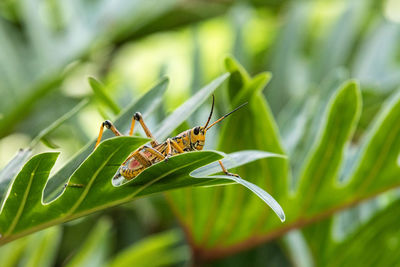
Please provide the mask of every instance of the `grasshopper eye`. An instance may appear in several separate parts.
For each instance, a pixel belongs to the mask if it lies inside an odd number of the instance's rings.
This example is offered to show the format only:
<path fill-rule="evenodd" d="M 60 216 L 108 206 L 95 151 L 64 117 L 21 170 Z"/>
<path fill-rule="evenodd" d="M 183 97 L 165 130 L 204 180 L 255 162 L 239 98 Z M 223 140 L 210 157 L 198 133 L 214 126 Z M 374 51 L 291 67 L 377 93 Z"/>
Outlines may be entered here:
<path fill-rule="evenodd" d="M 195 127 L 193 131 L 195 135 L 198 135 L 200 130 L 200 127 Z"/>

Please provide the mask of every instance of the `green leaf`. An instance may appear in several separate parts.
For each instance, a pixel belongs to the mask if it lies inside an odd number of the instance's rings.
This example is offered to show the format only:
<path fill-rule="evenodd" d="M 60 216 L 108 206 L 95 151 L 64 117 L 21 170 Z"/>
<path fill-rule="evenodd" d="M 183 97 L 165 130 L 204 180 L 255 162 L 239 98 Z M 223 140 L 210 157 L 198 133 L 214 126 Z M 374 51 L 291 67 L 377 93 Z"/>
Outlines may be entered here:
<path fill-rule="evenodd" d="M 345 169 L 344 175 L 345 180 L 338 186 L 336 181 L 335 188 L 320 190 L 318 195 L 323 196 L 324 194 L 329 197 L 313 198 L 314 206 L 320 206 L 321 201 L 328 198 L 335 199 L 329 207 L 325 207 L 319 214 L 323 214 L 327 210 L 335 210 L 339 208 L 347 208 L 352 204 L 376 195 L 389 189 L 397 187 L 399 183 L 400 169 L 398 162 L 398 156 L 400 152 L 400 145 L 396 138 L 399 134 L 399 129 L 400 95 L 397 93 L 390 97 L 374 120 L 358 149 L 355 160 L 351 159 L 349 163 L 351 167 Z M 391 226 L 390 218 L 396 218 L 396 212 L 393 208 L 395 204 L 393 204 L 374 215 L 366 225 L 359 227 L 356 223 L 360 215 L 350 210 L 349 213 L 353 214 L 346 224 L 347 227 L 352 227 L 354 231 L 347 236 L 344 241 L 333 240 L 336 236 L 332 236 L 332 223 L 338 220 L 329 219 L 311 226 L 304 230 L 315 257 L 319 265 L 327 265 L 336 266 L 345 262 L 357 266 L 380 264 L 390 266 L 399 261 L 391 251 L 396 251 L 397 241 L 391 238 L 397 234 Z M 382 250 L 376 250 L 376 242 L 380 248 L 387 247 Z M 370 248 L 374 248 L 370 253 L 365 250 Z M 366 211 L 374 213 L 369 207 Z M 385 215 L 385 219 L 379 218 Z M 373 254 L 372 251 L 380 251 Z"/>
<path fill-rule="evenodd" d="M 325 123 L 320 127 L 321 131 L 315 142 L 314 146 L 311 150 L 300 177 L 296 200 L 301 208 L 299 212 L 303 217 L 316 211 L 321 210 L 321 206 L 327 205 L 327 203 L 340 202 L 340 195 L 332 192 L 337 191 L 337 185 L 339 170 L 341 165 L 345 147 L 349 139 L 353 133 L 358 122 L 361 110 L 361 96 L 358 84 L 354 80 L 344 84 L 331 99 L 324 119 Z"/>
<path fill-rule="evenodd" d="M 49 81 L 43 82 L 43 84 L 33 88 L 25 94 L 24 98 L 11 108 L 4 112 L 4 115 L 0 119 L 0 137 L 3 137 L 7 135 L 13 130 L 17 123 L 21 122 L 24 118 L 30 114 L 30 112 L 33 108 L 35 102 L 39 99 L 43 97 L 49 92 L 58 86 L 59 86 L 65 74 L 56 77 Z"/>
<path fill-rule="evenodd" d="M 47 205 L 42 205 L 42 193 L 50 171 L 59 153 L 45 153 L 34 156 L 24 167 L 18 175 L 9 190 L 7 199 L 5 201 L 0 216 L 0 232 L 2 236 L 0 243 L 11 236 L 15 233 L 26 233 L 46 227 L 49 221 L 53 221 L 53 225 L 58 220 L 64 221 L 73 214 L 75 214 L 75 210 L 87 197 L 93 196 L 87 192 L 99 174 L 98 172 L 102 171 L 102 177 L 111 177 L 113 175 L 104 171 L 112 168 L 115 172 L 118 165 L 115 164 L 122 161 L 131 151 L 147 141 L 147 139 L 125 137 L 118 141 L 112 139 L 103 143 L 77 170 L 71 179 L 71 182 L 78 183 L 85 183 L 87 190 L 67 187 L 62 197 Z M 102 182 L 105 184 L 111 183 L 104 179 Z M 106 164 L 113 164 L 116 166 L 107 167 Z M 117 160 L 111 163 L 110 160 Z M 94 202 L 94 206 L 99 206 Z M 83 174 L 82 178 L 78 177 Z M 112 185 L 108 185 L 113 189 Z"/>
<path fill-rule="evenodd" d="M 400 151 L 400 93 L 396 93 L 389 98 L 382 108 L 380 112 L 368 130 L 368 135 L 366 135 L 358 157 L 354 165 L 353 171 L 350 175 L 350 180 L 348 185 L 349 191 L 353 193 L 349 197 L 349 201 L 360 198 L 365 198 L 366 196 L 373 195 L 399 185 L 400 169 L 398 162 Z"/>
<path fill-rule="evenodd" d="M 275 74 L 280 74 L 272 80 L 267 92 L 266 95 L 271 107 L 275 114 L 281 111 L 290 97 L 292 91 L 302 90 L 301 86 L 296 79 L 301 75 L 294 75 L 294 73 L 304 73 L 304 65 L 301 64 L 301 50 L 305 42 L 305 38 L 304 29 L 306 29 L 309 22 L 309 14 L 312 13 L 312 7 L 311 2 L 293 2 L 288 6 L 288 10 L 286 13 L 287 19 L 283 25 L 278 30 L 279 35 L 276 38 L 269 61 L 270 71 Z"/>
<path fill-rule="evenodd" d="M 91 87 L 96 97 L 105 105 L 109 107 L 114 114 L 118 114 L 121 111 L 119 107 L 111 97 L 107 94 L 107 90 L 104 84 L 92 77 L 89 77 L 88 80 Z"/>
<path fill-rule="evenodd" d="M 277 201 L 269 194 L 257 186 L 242 179 L 242 178 L 234 176 L 222 175 L 214 175 L 212 176 L 207 176 L 210 178 L 222 178 L 234 181 L 235 182 L 242 185 L 248 189 L 250 190 L 267 204 L 269 205 L 274 212 L 278 215 L 279 219 L 283 222 L 285 221 L 285 215 L 283 210 Z"/>
<path fill-rule="evenodd" d="M 57 255 L 58 249 L 59 244 L 61 240 L 61 230 L 59 226 L 50 228 L 45 231 L 40 232 L 30 236 L 23 256 L 21 260 L 21 266 L 31 266 L 33 267 L 38 266 L 42 266 L 44 267 L 49 266 L 53 266 Z"/>
<path fill-rule="evenodd" d="M 302 236 L 307 242 L 309 253 L 311 254 L 310 257 L 314 256 L 313 257 L 315 265 L 316 266 L 322 265 L 322 260 L 325 256 L 331 252 L 333 246 L 331 245 L 336 243 L 335 240 L 336 238 L 332 236 L 333 230 L 333 225 L 336 220 L 336 216 L 331 216 L 333 217 L 328 218 L 317 223 L 313 224 L 308 227 L 303 228 L 301 232 L 303 234 Z"/>
<path fill-rule="evenodd" d="M 89 266 L 104 266 L 109 245 L 110 241 L 111 223 L 108 219 L 101 218 L 91 231 L 85 241 L 79 249 L 77 253 L 71 259 L 66 266 L 70 267 Z"/>
<path fill-rule="evenodd" d="M 44 145 L 52 149 L 56 149 L 60 147 L 53 142 L 53 141 L 46 137 L 44 137 L 40 139 Z"/>
<path fill-rule="evenodd" d="M 0 254 L 2 261 L 2 266 L 6 267 L 21 266 L 54 266 L 58 250 L 59 244 L 61 240 L 61 229 L 59 226 L 53 227 L 32 235 L 0 247 Z"/>
<path fill-rule="evenodd" d="M 112 267 L 129 266 L 173 266 L 189 260 L 190 251 L 186 245 L 181 244 L 183 241 L 183 236 L 178 230 L 172 230 L 171 231 L 165 232 L 148 237 L 127 248 L 110 261 L 108 266 Z"/>
<path fill-rule="evenodd" d="M 293 181 L 295 185 L 300 176 L 300 172 L 302 167 L 305 163 L 306 158 L 316 139 L 318 131 L 322 125 L 324 112 L 331 98 L 340 86 L 349 79 L 349 75 L 344 69 L 336 69 L 316 88 L 308 93 L 304 94 L 300 100 L 295 98 L 290 101 L 285 109 L 279 114 L 278 121 L 279 126 L 285 146 L 290 156 L 290 162 L 292 171 L 292 175 L 295 180 Z"/>
<path fill-rule="evenodd" d="M 323 39 L 323 42 L 319 45 L 317 47 L 314 59 L 313 70 L 312 74 L 314 80 L 321 81 L 329 72 L 331 70 L 344 65 L 351 53 L 359 31 L 367 10 L 368 1 L 353 1 L 348 3 L 344 11 L 337 19 L 334 24 L 328 32 L 327 37 Z"/>
<path fill-rule="evenodd" d="M 376 88 L 375 90 L 391 91 L 396 89 L 400 81 L 399 75 L 400 71 L 396 62 L 396 56 L 398 52 L 398 44 L 400 40 L 400 37 L 398 29 L 398 24 L 382 17 L 378 17 L 373 25 L 369 28 L 367 33 L 356 52 L 353 67 L 354 76 L 361 81 L 361 83 Z"/>
<path fill-rule="evenodd" d="M 26 247 L 28 241 L 28 237 L 25 237 L 0 247 L 0 257 L 2 261 L 2 266 L 7 267 L 13 267 L 18 265 L 18 263 L 22 257 Z"/>
<path fill-rule="evenodd" d="M 31 149 L 20 149 L 14 157 L 0 172 L 0 204 L 1 206 L 4 200 L 4 196 L 8 188 L 11 181 L 17 174 L 28 160 L 31 155 Z"/>
<path fill-rule="evenodd" d="M 33 147 L 41 140 L 46 143 L 47 141 L 47 145 L 52 148 L 52 143 L 46 138 L 48 134 L 57 128 L 66 121 L 75 115 L 80 111 L 88 104 L 88 100 L 86 99 L 81 101 L 81 102 L 68 112 L 66 113 L 43 130 L 31 141 L 30 147 Z"/>
<path fill-rule="evenodd" d="M 397 266 L 400 260 L 400 256 L 398 252 L 400 248 L 400 231 L 398 225 L 398 219 L 400 215 L 400 201 L 396 200 L 384 209 L 378 212 L 365 223 L 355 231 L 347 236 L 344 240 L 337 242 L 333 250 L 327 255 L 321 265 L 328 266 L 339 266 L 345 264 L 350 264 L 355 267 L 362 266 Z"/>
<path fill-rule="evenodd" d="M 296 262 L 296 266 L 301 267 L 305 267 L 314 266 L 311 253 L 310 253 L 308 245 L 302 235 L 300 231 L 291 231 L 283 237 L 283 240 L 287 248 L 290 252 L 291 260 L 292 262 Z"/>

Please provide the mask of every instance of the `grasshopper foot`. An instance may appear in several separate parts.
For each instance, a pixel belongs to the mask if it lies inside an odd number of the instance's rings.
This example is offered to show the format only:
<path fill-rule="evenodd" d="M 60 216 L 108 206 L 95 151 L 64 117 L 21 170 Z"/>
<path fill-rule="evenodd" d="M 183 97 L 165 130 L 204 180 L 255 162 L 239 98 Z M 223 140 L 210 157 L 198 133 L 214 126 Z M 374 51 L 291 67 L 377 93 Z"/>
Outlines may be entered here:
<path fill-rule="evenodd" d="M 165 157 L 164 161 L 167 162 L 168 162 L 169 158 L 173 155 L 169 154 Z"/>
<path fill-rule="evenodd" d="M 226 175 L 230 176 L 234 176 L 239 178 L 241 177 L 237 174 L 232 173 L 228 172 L 225 172 Z"/>
<path fill-rule="evenodd" d="M 171 156 L 166 156 L 164 160 L 164 162 L 168 162 L 168 161 L 170 157 Z"/>

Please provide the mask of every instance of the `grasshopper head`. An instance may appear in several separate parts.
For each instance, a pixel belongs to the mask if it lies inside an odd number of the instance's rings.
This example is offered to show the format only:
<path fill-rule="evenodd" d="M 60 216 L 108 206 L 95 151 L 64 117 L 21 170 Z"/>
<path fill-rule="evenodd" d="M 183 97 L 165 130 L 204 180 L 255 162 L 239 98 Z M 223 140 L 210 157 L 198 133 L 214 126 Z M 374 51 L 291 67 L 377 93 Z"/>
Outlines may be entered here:
<path fill-rule="evenodd" d="M 193 146 L 196 150 L 202 150 L 205 142 L 205 137 L 207 130 L 230 115 L 231 114 L 247 104 L 247 102 L 234 109 L 234 110 L 223 116 L 217 120 L 209 126 L 208 125 L 211 119 L 213 113 L 214 105 L 214 96 L 213 94 L 213 99 L 211 111 L 205 126 L 198 126 L 191 129 L 190 132 L 191 142 Z"/>
<path fill-rule="evenodd" d="M 190 132 L 191 143 L 196 150 L 202 150 L 205 143 L 205 140 L 206 128 L 201 126 L 198 126 L 191 129 Z"/>

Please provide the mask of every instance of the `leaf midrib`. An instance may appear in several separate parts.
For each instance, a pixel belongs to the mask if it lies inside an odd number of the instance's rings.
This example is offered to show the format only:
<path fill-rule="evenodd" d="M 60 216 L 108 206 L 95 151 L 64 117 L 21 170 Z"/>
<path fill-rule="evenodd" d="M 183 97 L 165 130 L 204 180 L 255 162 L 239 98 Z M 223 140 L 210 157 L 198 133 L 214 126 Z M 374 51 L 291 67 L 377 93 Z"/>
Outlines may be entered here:
<path fill-rule="evenodd" d="M 15 228 L 21 216 L 26 204 L 27 199 L 29 195 L 30 191 L 33 181 L 33 177 L 35 176 L 37 169 L 40 164 L 42 160 L 40 159 L 36 165 L 34 169 L 31 173 L 27 187 L 27 188 L 24 192 L 21 204 L 19 206 L 16 215 L 10 225 L 10 226 L 6 232 L 5 232 L 3 237 L 5 237 L 9 235 Z"/>

